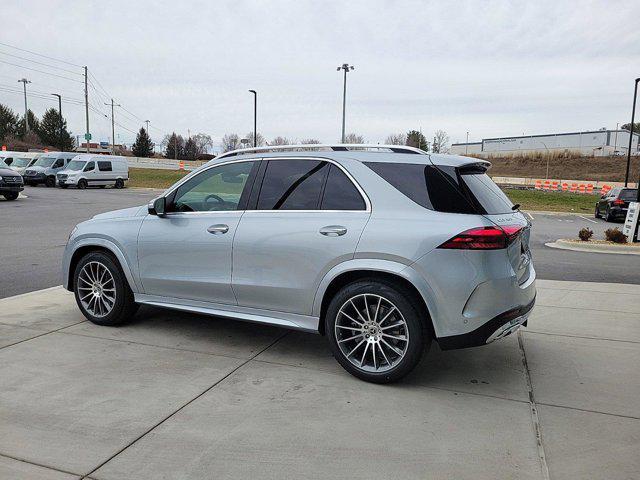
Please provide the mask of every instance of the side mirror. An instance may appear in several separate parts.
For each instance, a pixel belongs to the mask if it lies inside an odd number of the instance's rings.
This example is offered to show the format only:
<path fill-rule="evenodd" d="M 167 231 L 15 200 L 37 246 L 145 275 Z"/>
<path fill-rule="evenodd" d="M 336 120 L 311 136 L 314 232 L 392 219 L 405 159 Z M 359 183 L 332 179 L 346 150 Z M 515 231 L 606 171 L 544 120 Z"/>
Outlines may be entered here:
<path fill-rule="evenodd" d="M 148 204 L 148 213 L 151 215 L 155 215 L 162 218 L 165 214 L 166 206 L 166 201 L 165 197 L 159 197 L 152 202 Z"/>

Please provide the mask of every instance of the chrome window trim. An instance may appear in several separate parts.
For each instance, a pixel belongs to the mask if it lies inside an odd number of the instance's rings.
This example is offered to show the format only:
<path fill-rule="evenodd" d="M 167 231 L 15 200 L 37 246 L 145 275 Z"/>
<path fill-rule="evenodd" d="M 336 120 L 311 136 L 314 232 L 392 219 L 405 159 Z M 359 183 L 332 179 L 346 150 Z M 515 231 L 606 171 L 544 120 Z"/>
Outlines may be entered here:
<path fill-rule="evenodd" d="M 245 162 L 254 162 L 263 160 L 267 161 L 294 160 L 305 160 L 324 161 L 334 165 L 342 171 L 357 189 L 365 203 L 365 209 L 361 210 L 323 210 L 319 209 L 311 210 L 263 210 L 254 209 L 217 211 L 195 212 L 169 212 L 165 214 L 166 216 L 173 215 L 198 215 L 214 213 L 245 212 L 273 213 L 276 212 L 289 214 L 294 213 L 327 212 L 325 213 L 351 213 L 360 212 L 371 213 L 372 209 L 370 199 L 364 190 L 347 169 L 332 159 L 322 157 L 292 156 L 290 157 L 266 157 L 248 158 L 229 160 L 211 165 L 202 169 L 195 170 L 193 175 L 187 175 L 163 194 L 162 197 L 168 197 L 184 183 L 194 177 L 212 168 L 223 166 L 229 164 Z"/>

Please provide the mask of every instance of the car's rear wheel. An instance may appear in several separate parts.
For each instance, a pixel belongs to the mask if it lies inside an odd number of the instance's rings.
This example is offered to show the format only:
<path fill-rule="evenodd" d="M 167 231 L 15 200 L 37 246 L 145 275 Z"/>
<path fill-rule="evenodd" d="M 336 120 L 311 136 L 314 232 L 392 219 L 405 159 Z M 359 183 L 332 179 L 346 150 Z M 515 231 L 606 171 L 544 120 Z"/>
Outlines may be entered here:
<path fill-rule="evenodd" d="M 124 181 L 121 179 L 117 179 L 114 186 L 116 187 L 114 188 L 120 189 L 124 188 Z"/>
<path fill-rule="evenodd" d="M 594 214 L 595 218 L 601 218 L 601 214 L 599 210 L 599 206 L 597 204 L 595 207 L 595 212 Z"/>
<path fill-rule="evenodd" d="M 56 183 L 56 181 L 55 177 L 51 176 L 50 176 L 46 178 L 45 183 L 46 187 L 52 188 L 55 187 Z"/>
<path fill-rule="evenodd" d="M 86 189 L 88 184 L 87 185 L 87 181 L 84 179 L 80 179 L 77 183 L 77 188 L 80 189 Z"/>
<path fill-rule="evenodd" d="M 18 192 L 8 192 L 3 194 L 4 198 L 8 201 L 12 201 L 17 199 L 19 195 Z"/>
<path fill-rule="evenodd" d="M 104 252 L 92 252 L 85 255 L 78 263 L 74 271 L 74 292 L 77 304 L 85 317 L 92 322 L 99 325 L 111 326 L 121 324 L 134 315 L 138 308 L 134 300 L 134 296 L 123 273 L 114 257 Z"/>
<path fill-rule="evenodd" d="M 325 318 L 325 329 L 334 357 L 348 372 L 363 380 L 376 383 L 387 383 L 397 381 L 414 369 L 431 341 L 411 294 L 403 289 L 396 286 L 375 280 L 364 280 L 355 282 L 344 287 L 334 296 L 327 310 Z"/>
<path fill-rule="evenodd" d="M 605 220 L 608 222 L 612 222 L 614 219 L 614 217 L 611 212 L 610 207 L 607 207 L 607 209 L 605 215 Z"/>

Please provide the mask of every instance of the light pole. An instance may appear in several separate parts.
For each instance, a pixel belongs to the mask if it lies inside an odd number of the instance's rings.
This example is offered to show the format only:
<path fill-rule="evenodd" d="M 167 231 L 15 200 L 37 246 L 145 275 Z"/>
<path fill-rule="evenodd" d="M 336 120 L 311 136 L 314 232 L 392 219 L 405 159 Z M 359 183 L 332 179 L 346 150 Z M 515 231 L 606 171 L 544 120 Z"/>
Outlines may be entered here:
<path fill-rule="evenodd" d="M 146 124 L 146 132 L 148 136 L 149 133 L 149 126 L 150 120 L 146 120 L 144 121 Z"/>
<path fill-rule="evenodd" d="M 466 134 L 466 138 L 465 151 L 465 156 L 468 152 L 468 147 L 469 137 L 469 133 L 467 130 Z"/>
<path fill-rule="evenodd" d="M 342 123 L 342 133 L 341 142 L 345 144 L 345 121 L 346 99 L 346 90 L 347 72 L 354 70 L 354 66 L 345 63 L 341 66 L 337 67 L 337 71 L 344 70 L 343 93 L 343 100 Z"/>
<path fill-rule="evenodd" d="M 626 170 L 625 177 L 625 187 L 627 187 L 630 168 L 631 156 L 631 152 L 633 136 L 634 125 L 635 115 L 638 84 L 640 82 L 640 78 L 636 78 L 635 81 L 633 102 L 630 128 L 628 149 Z M 640 187 L 639 191 L 640 193 Z"/>
<path fill-rule="evenodd" d="M 61 96 L 62 95 L 53 93 L 50 95 L 55 96 L 58 98 L 59 108 L 59 120 L 60 124 L 59 127 L 59 131 L 60 151 L 64 151 L 63 140 L 63 124 L 61 106 Z"/>
<path fill-rule="evenodd" d="M 253 140 L 253 144 L 254 148 L 257 147 L 257 94 L 256 90 L 250 90 L 248 91 L 254 95 L 254 115 Z"/>
<path fill-rule="evenodd" d="M 33 83 L 25 78 L 23 78 L 17 81 L 23 83 L 24 93 L 25 115 L 25 133 L 29 133 L 28 113 L 27 100 L 27 96 L 26 87 L 27 83 Z"/>

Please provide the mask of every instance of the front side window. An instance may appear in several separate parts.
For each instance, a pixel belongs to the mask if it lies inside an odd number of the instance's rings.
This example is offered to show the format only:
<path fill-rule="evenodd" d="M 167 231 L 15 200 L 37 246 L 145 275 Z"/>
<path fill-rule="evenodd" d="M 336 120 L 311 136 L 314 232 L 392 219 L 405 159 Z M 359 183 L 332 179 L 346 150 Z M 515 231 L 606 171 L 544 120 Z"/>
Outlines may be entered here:
<path fill-rule="evenodd" d="M 95 162 L 92 161 L 87 163 L 83 171 L 86 172 L 93 171 L 95 167 Z"/>
<path fill-rule="evenodd" d="M 316 210 L 320 208 L 320 199 L 323 185 L 330 166 L 326 161 L 293 159 L 291 160 L 270 160 L 267 165 L 258 198 L 257 210 Z"/>
<path fill-rule="evenodd" d="M 238 162 L 210 168 L 191 178 L 177 189 L 169 210 L 175 212 L 196 212 L 219 211 L 230 211 L 237 210 L 248 179 L 255 162 Z"/>
<path fill-rule="evenodd" d="M 98 161 L 98 167 L 99 171 L 112 171 L 112 165 L 110 161 Z"/>
<path fill-rule="evenodd" d="M 60 168 L 64 166 L 64 159 L 61 158 L 56 160 L 52 168 Z"/>

